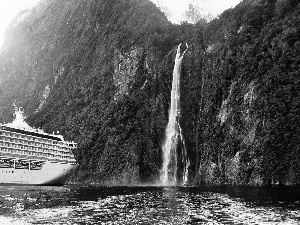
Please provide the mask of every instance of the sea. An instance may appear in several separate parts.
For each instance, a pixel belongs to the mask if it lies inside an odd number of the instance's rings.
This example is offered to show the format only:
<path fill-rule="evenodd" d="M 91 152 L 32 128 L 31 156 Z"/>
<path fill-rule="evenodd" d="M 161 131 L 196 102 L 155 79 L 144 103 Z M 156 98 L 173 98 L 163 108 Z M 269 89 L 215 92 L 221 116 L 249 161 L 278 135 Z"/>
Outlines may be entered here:
<path fill-rule="evenodd" d="M 232 187 L 228 186 L 208 187 L 197 187 L 135 186 L 131 187 L 123 186 L 105 186 L 101 187 L 71 186 L 52 187 L 43 186 L 39 187 L 31 186 L 0 186 L 0 225 L 13 224 L 19 225 L 28 224 L 70 224 L 74 225 L 95 224 L 217 224 L 300 224 L 300 187 L 272 187 L 268 188 L 256 187 Z"/>

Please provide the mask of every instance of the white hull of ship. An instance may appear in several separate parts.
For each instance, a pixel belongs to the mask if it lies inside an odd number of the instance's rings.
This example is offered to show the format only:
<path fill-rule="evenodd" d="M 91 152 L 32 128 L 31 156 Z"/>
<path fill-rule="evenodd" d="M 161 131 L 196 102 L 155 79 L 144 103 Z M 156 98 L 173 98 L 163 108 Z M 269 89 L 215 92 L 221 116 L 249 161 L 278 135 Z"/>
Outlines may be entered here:
<path fill-rule="evenodd" d="M 31 169 L 33 170 L 26 169 L 4 168 L 0 168 L 0 185 L 62 185 L 71 175 L 77 167 L 78 165 L 74 164 L 57 162 L 52 162 L 48 161 L 44 163 L 41 169 L 37 170 Z"/>

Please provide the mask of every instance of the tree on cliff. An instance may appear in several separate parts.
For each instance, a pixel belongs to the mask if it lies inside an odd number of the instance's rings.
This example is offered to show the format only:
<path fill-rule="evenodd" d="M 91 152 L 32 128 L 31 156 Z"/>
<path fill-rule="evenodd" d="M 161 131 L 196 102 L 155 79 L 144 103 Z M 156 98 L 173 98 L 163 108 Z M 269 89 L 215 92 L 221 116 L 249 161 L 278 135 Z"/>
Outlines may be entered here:
<path fill-rule="evenodd" d="M 0 87 L 5 94 L 0 96 L 1 109 L 7 122 L 12 118 L 6 109 L 10 109 L 12 101 L 24 108 L 28 123 L 35 127 L 40 127 L 49 132 L 59 130 L 66 138 L 78 142 L 79 147 L 75 153 L 80 166 L 75 179 L 84 182 L 101 182 L 125 184 L 153 180 L 159 174 L 161 148 L 168 107 L 173 59 L 172 58 L 173 47 L 189 37 L 191 27 L 172 25 L 154 4 L 147 0 L 87 0 L 83 1 L 71 0 L 62 1 L 45 0 L 30 12 L 25 12 L 11 24 L 0 59 L 2 83 Z M 45 96 L 46 90 L 51 91 Z"/>
<path fill-rule="evenodd" d="M 78 142 L 79 146 L 75 153 L 80 166 L 74 179 L 84 182 L 93 182 L 126 184 L 142 181 L 154 181 L 161 167 L 161 146 L 167 121 L 175 53 L 175 46 L 182 42 L 188 42 L 190 47 L 183 62 L 182 75 L 182 114 L 181 121 L 191 165 L 189 173 L 200 182 L 214 184 L 235 184 L 300 183 L 299 120 L 299 31 L 299 2 L 294 0 L 276 1 L 257 1 L 253 4 L 240 4 L 236 8 L 227 10 L 204 27 L 202 23 L 174 25 L 169 22 L 164 14 L 148 0 L 64 0 L 44 0 L 31 12 L 24 11 L 9 27 L 0 56 L 0 104 L 4 122 L 12 119 L 12 102 L 24 108 L 30 125 L 40 127 L 49 132 L 59 130 L 66 138 Z M 185 16 L 193 23 L 198 19 L 199 9 L 191 4 Z"/>
<path fill-rule="evenodd" d="M 199 6 L 194 4 L 190 2 L 188 5 L 188 7 L 187 11 L 184 12 L 182 17 L 184 18 L 182 20 L 193 24 L 198 23 L 205 24 L 212 19 L 212 15 L 209 13 L 207 13 L 203 10 L 205 9 L 200 8 Z"/>
<path fill-rule="evenodd" d="M 295 26 L 299 23 L 299 4 L 292 1 L 263 1 L 258 1 L 254 4 L 246 5 L 246 2 L 233 9 L 225 11 L 218 19 L 211 22 L 204 33 L 209 44 L 205 66 L 206 76 L 210 79 L 205 89 L 205 108 L 208 112 L 203 119 L 207 121 L 204 130 L 205 147 L 203 153 L 206 158 L 202 164 L 209 168 L 214 167 L 214 176 L 208 176 L 204 167 L 202 173 L 202 180 L 208 182 L 242 184 L 299 184 L 299 163 L 294 159 L 299 159 L 299 143 L 294 139 L 298 136 L 299 118 L 295 113 L 299 104 L 298 89 L 299 78 L 295 75 L 299 73 L 299 62 L 297 53 L 299 46 L 299 28 Z"/>

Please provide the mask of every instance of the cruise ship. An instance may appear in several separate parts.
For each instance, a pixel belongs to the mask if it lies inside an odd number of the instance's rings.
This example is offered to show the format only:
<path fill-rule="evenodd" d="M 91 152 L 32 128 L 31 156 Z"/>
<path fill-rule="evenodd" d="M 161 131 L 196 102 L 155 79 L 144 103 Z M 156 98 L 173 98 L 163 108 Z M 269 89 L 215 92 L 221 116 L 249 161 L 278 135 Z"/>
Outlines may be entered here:
<path fill-rule="evenodd" d="M 77 147 L 77 143 L 65 141 L 62 135 L 48 134 L 39 129 L 34 129 L 26 127 L 15 126 L 14 124 L 0 124 L 0 185 L 62 185 L 66 180 L 75 170 L 78 166 L 72 152 Z"/>

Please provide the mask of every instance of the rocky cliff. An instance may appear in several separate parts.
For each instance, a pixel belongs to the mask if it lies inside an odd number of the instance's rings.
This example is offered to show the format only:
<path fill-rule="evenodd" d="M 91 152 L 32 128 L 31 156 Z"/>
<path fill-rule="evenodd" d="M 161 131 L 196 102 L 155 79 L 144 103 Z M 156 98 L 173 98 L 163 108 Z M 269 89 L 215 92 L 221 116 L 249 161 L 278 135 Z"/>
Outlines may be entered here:
<path fill-rule="evenodd" d="M 299 57 L 297 53 L 300 47 L 298 21 L 299 23 L 299 5 L 297 1 L 245 1 L 235 8 L 224 12 L 219 19 L 211 22 L 206 31 L 207 38 L 206 61 L 204 76 L 204 102 L 201 119 L 203 125 L 200 166 L 199 170 L 201 183 L 211 183 L 243 185 L 298 184 L 299 152 L 298 148 L 299 122 Z"/>
<path fill-rule="evenodd" d="M 194 25 L 189 24 L 173 25 L 149 0 L 93 0 L 75 1 L 43 0 L 34 10 L 21 12 L 10 25 L 0 56 L 0 108 L 3 122 L 12 121 L 13 104 L 23 108 L 30 126 L 40 127 L 49 132 L 58 130 L 68 139 L 78 142 L 79 147 L 75 154 L 80 166 L 72 181 L 105 184 L 134 184 L 157 181 L 161 166 L 161 148 L 167 121 L 176 45 L 186 41 L 190 47 L 185 56 L 182 69 L 181 104 L 181 116 L 180 121 L 190 161 L 189 183 L 249 185 L 300 184 L 299 161 L 300 157 L 298 136 L 300 123 L 299 73 L 299 19 L 300 6 L 297 1 L 289 0 L 267 1 L 244 1 L 233 9 L 227 10 L 218 18 L 205 25 L 201 23 Z"/>

